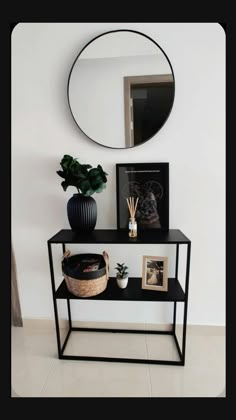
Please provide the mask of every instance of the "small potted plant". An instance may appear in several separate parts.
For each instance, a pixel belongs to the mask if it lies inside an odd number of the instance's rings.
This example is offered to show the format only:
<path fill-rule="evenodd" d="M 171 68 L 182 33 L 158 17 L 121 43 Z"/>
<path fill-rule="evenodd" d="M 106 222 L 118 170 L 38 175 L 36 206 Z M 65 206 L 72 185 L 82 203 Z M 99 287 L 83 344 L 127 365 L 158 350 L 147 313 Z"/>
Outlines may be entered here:
<path fill-rule="evenodd" d="M 124 288 L 126 288 L 128 281 L 128 267 L 123 263 L 117 263 L 117 267 L 114 268 L 117 270 L 117 274 L 116 277 L 118 286 L 123 289 Z"/>
<path fill-rule="evenodd" d="M 107 173 L 103 171 L 102 165 L 98 165 L 94 168 L 88 164 L 81 164 L 77 159 L 65 154 L 60 163 L 62 170 L 57 171 L 57 174 L 64 179 L 61 184 L 64 191 L 70 186 L 76 187 L 78 193 L 73 195 L 69 200 L 67 204 L 67 212 L 70 225 L 73 231 L 92 231 L 95 227 L 97 219 L 97 203 L 91 195 L 102 192 L 106 186 L 107 180 Z"/>

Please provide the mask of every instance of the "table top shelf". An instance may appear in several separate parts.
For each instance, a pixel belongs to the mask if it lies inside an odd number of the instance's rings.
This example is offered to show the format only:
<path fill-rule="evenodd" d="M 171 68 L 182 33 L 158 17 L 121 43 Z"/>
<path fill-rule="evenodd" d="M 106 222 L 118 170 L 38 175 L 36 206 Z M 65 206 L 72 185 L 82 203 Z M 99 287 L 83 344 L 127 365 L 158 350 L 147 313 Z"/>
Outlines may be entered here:
<path fill-rule="evenodd" d="M 80 297 L 75 296 L 69 292 L 66 285 L 65 280 L 62 281 L 56 292 L 56 299 L 70 299 L 93 300 L 134 301 L 161 301 L 166 302 L 181 301 L 185 301 L 185 294 L 178 280 L 174 278 L 168 278 L 168 290 L 167 292 L 148 290 L 141 288 L 141 278 L 130 277 L 128 281 L 128 286 L 124 289 L 120 289 L 117 284 L 115 277 L 111 277 L 108 282 L 107 287 L 105 291 L 96 296 L 86 298 Z"/>
<path fill-rule="evenodd" d="M 51 238 L 47 241 L 52 244 L 61 243 L 67 243 L 71 244 L 76 243 L 85 243 L 89 244 L 93 243 L 130 244 L 187 244 L 191 241 L 178 229 L 171 229 L 167 231 L 158 230 L 148 231 L 142 231 L 138 232 L 137 238 L 129 238 L 128 234 L 128 230 L 106 229 L 97 229 L 91 232 L 81 233 L 77 233 L 69 229 L 62 229 L 56 234 Z"/>

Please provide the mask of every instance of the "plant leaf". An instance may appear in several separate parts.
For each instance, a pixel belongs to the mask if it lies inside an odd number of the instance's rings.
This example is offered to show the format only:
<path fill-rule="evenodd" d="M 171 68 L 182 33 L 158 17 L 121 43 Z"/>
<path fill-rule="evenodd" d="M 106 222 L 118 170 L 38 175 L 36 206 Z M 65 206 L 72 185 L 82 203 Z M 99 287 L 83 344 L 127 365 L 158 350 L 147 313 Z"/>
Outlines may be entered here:
<path fill-rule="evenodd" d="M 65 154 L 61 160 L 60 164 L 63 170 L 57 171 L 57 174 L 66 180 L 61 184 L 65 192 L 68 186 L 75 186 L 83 195 L 89 196 L 97 192 L 99 193 L 103 191 L 106 186 L 105 183 L 107 182 L 106 175 L 107 175 L 103 170 L 102 166 L 98 165 L 95 169 L 89 164 L 81 164 L 77 158 L 73 158 L 71 155 Z"/>
<path fill-rule="evenodd" d="M 63 169 L 68 169 L 73 160 L 73 157 L 69 155 L 64 155 L 64 156 L 61 161 L 60 163 Z"/>
<path fill-rule="evenodd" d="M 64 191 L 66 191 L 69 185 L 68 185 L 66 181 L 63 181 L 61 184 L 62 187 Z"/>
<path fill-rule="evenodd" d="M 94 194 L 95 191 L 91 188 L 87 191 L 86 192 L 84 195 L 87 196 L 92 196 L 90 195 Z"/>
<path fill-rule="evenodd" d="M 80 181 L 78 185 L 79 185 L 80 191 L 81 189 L 82 194 L 86 194 L 86 192 L 90 190 L 91 186 L 89 181 L 85 179 L 81 181 Z"/>
<path fill-rule="evenodd" d="M 103 191 L 106 187 L 104 184 L 103 186 L 102 186 L 96 190 L 96 193 L 99 193 Z"/>
<path fill-rule="evenodd" d="M 60 170 L 55 172 L 61 177 L 65 179 L 65 175 L 64 171 L 62 171 Z"/>
<path fill-rule="evenodd" d="M 91 169 L 89 172 L 89 176 L 91 177 L 95 177 L 99 175 L 100 175 L 100 173 L 99 169 L 95 168 Z"/>

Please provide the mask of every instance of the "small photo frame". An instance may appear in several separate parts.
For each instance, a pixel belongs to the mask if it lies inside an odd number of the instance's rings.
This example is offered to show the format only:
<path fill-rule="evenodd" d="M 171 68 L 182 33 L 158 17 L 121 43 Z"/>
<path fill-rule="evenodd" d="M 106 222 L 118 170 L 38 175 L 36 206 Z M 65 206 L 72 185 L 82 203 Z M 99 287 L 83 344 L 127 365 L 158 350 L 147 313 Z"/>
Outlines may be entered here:
<path fill-rule="evenodd" d="M 168 292 L 168 257 L 154 256 L 143 256 L 142 284 L 142 289 L 161 291 Z"/>

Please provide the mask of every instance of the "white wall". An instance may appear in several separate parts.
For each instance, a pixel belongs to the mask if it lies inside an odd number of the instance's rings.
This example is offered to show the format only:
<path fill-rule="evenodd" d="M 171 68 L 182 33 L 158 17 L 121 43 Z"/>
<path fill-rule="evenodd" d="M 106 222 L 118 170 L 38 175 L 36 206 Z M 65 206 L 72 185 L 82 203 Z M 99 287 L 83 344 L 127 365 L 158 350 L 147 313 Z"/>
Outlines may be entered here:
<path fill-rule="evenodd" d="M 158 54 L 163 54 L 160 48 L 153 42 L 147 37 L 142 35 L 135 32 L 123 31 L 117 32 L 111 32 L 97 38 L 86 47 L 82 52 L 79 59 L 100 58 L 108 57 L 131 56 L 141 56 L 145 55 Z"/>
<path fill-rule="evenodd" d="M 74 118 L 78 123 L 80 128 L 92 139 L 103 145 L 112 147 L 121 148 L 125 148 L 124 99 L 124 76 L 133 76 L 159 74 L 172 74 L 169 64 L 164 54 L 156 54 L 156 55 L 104 58 L 77 60 L 71 75 L 69 87 L 69 94 L 70 104 Z"/>
<path fill-rule="evenodd" d="M 116 228 L 115 163 L 165 161 L 170 162 L 170 228 L 180 228 L 192 241 L 188 322 L 194 324 L 224 325 L 225 321 L 225 35 L 223 29 L 216 23 L 26 23 L 16 25 L 12 37 L 12 236 L 17 262 L 19 289 L 23 318 L 53 318 L 53 309 L 46 240 L 62 228 L 69 228 L 66 211 L 66 203 L 74 191 L 71 187 L 65 194 L 60 185 L 61 180 L 56 173 L 62 156 L 66 153 L 79 158 L 81 162 L 96 165 L 100 163 L 109 174 L 107 189 L 100 194 L 94 195 L 98 205 L 98 217 L 97 228 Z M 174 106 L 167 123 L 150 141 L 134 149 L 122 150 L 107 149 L 94 143 L 79 131 L 69 112 L 66 95 L 67 80 L 71 65 L 78 51 L 90 40 L 103 32 L 123 28 L 133 29 L 147 34 L 162 47 L 170 59 L 175 73 L 176 91 Z M 86 302 L 75 302 L 72 309 L 75 317 L 84 320 L 97 320 L 137 322 L 163 322 L 170 320 L 172 304 L 159 305 L 142 303 Z M 166 255 L 166 248 L 147 246 L 134 249 L 140 258 L 136 260 L 130 247 L 113 245 L 106 247 L 111 257 L 111 275 L 114 274 L 114 263 L 126 259 L 132 275 L 140 275 L 141 255 Z M 55 253 L 55 262 L 58 267 L 57 281 L 61 281 L 60 264 L 61 251 L 57 245 Z M 105 246 L 84 247 L 78 246 L 71 249 L 101 251 Z M 167 255 L 171 257 L 174 251 L 171 246 Z"/>

